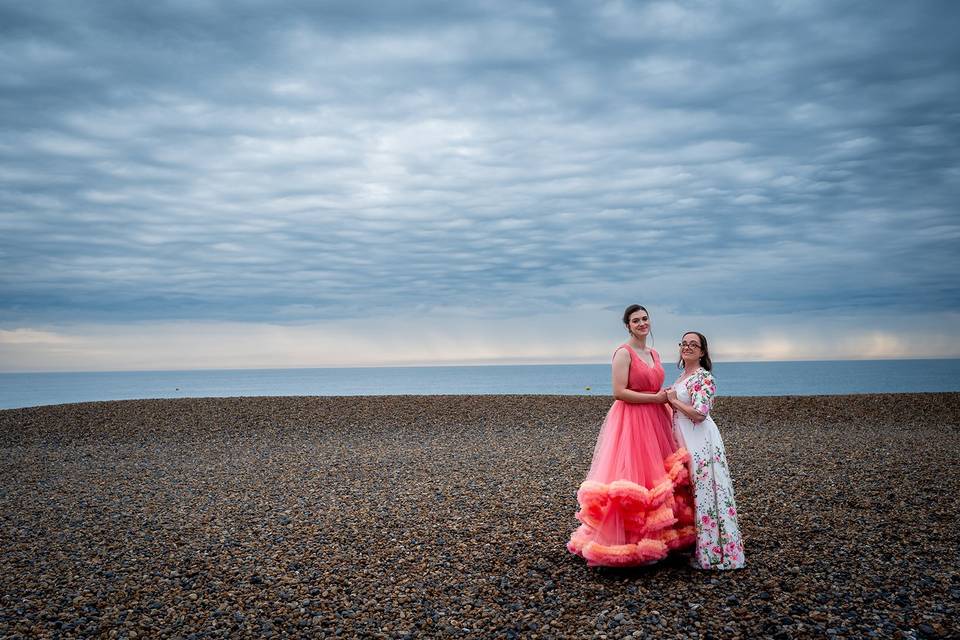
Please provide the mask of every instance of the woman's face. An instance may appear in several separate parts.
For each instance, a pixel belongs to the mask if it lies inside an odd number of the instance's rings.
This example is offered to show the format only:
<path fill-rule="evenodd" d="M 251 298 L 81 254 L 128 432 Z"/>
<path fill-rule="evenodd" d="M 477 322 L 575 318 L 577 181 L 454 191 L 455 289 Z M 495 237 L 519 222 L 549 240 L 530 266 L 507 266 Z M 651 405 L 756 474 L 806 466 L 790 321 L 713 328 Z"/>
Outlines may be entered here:
<path fill-rule="evenodd" d="M 698 362 L 702 354 L 702 346 L 699 336 L 695 333 L 687 333 L 681 338 L 680 349 L 680 355 L 684 362 Z"/>
<path fill-rule="evenodd" d="M 638 338 L 644 338 L 649 334 L 650 328 L 650 320 L 647 312 L 641 309 L 631 314 L 628 319 L 628 327 L 630 334 Z"/>

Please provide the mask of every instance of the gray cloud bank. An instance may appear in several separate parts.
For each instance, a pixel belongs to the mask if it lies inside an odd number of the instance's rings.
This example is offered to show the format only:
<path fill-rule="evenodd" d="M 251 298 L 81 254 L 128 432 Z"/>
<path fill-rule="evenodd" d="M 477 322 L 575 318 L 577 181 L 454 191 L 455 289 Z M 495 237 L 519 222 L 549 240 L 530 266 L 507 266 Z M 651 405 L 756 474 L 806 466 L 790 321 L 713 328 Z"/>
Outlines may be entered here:
<path fill-rule="evenodd" d="M 398 310 L 407 316 L 454 309 L 481 316 L 513 317 L 565 308 L 619 307 L 635 298 L 693 314 L 950 313 L 958 310 L 957 258 L 960 247 L 960 46 L 954 32 L 960 6 L 952 2 L 693 2 L 273 3 L 183 2 L 0 2 L 0 323 L 6 327 L 159 320 L 311 322 Z"/>

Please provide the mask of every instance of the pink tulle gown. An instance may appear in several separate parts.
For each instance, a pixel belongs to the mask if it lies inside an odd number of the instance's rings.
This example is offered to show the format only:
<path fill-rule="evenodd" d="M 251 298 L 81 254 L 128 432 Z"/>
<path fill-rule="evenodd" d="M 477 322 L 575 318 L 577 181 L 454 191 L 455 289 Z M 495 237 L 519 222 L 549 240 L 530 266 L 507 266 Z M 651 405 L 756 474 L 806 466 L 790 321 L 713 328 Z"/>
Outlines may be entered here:
<path fill-rule="evenodd" d="M 599 434 L 590 471 L 576 494 L 580 508 L 575 517 L 583 524 L 573 532 L 567 545 L 568 551 L 586 558 L 588 565 L 620 567 L 650 564 L 666 557 L 670 551 L 691 547 L 696 541 L 693 504 L 689 484 L 689 453 L 677 444 L 674 437 L 669 406 L 665 404 L 633 404 L 616 399 L 607 415 Z M 665 376 L 658 353 L 651 350 L 655 365 L 649 367 L 629 345 L 621 345 L 630 353 L 628 388 L 633 391 L 654 393 L 660 390 Z"/>

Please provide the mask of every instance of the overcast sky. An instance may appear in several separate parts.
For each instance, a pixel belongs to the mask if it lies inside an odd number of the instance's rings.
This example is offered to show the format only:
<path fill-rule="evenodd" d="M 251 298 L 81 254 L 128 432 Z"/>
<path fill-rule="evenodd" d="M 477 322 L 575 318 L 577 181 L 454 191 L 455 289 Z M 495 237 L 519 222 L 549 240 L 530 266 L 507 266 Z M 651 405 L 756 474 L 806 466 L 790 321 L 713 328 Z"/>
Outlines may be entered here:
<path fill-rule="evenodd" d="M 617 2 L 275 2 L 181 0 L 173 2 L 0 1 L 0 371 L 515 362 L 605 362 L 624 335 L 619 314 L 631 301 L 645 304 L 653 316 L 655 347 L 673 356 L 680 331 L 699 328 L 724 360 L 959 356 L 960 314 L 960 3 L 945 1 Z"/>

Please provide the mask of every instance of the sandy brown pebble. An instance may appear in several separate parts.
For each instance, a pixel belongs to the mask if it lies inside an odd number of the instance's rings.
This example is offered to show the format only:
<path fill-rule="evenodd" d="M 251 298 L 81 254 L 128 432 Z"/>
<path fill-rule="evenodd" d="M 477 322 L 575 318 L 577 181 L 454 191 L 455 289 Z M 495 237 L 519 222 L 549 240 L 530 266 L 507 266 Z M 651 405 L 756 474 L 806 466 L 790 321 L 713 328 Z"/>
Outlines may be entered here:
<path fill-rule="evenodd" d="M 594 397 L 489 396 L 325 398 L 244 398 L 105 402 L 0 411 L 0 637 L 357 637 L 577 638 L 728 637 L 955 637 L 960 597 L 960 393 L 720 399 L 713 413 L 725 437 L 749 562 L 743 572 L 699 573 L 677 558 L 639 570 L 590 569 L 563 548 L 575 522 L 576 490 L 585 473 L 609 399 Z"/>

